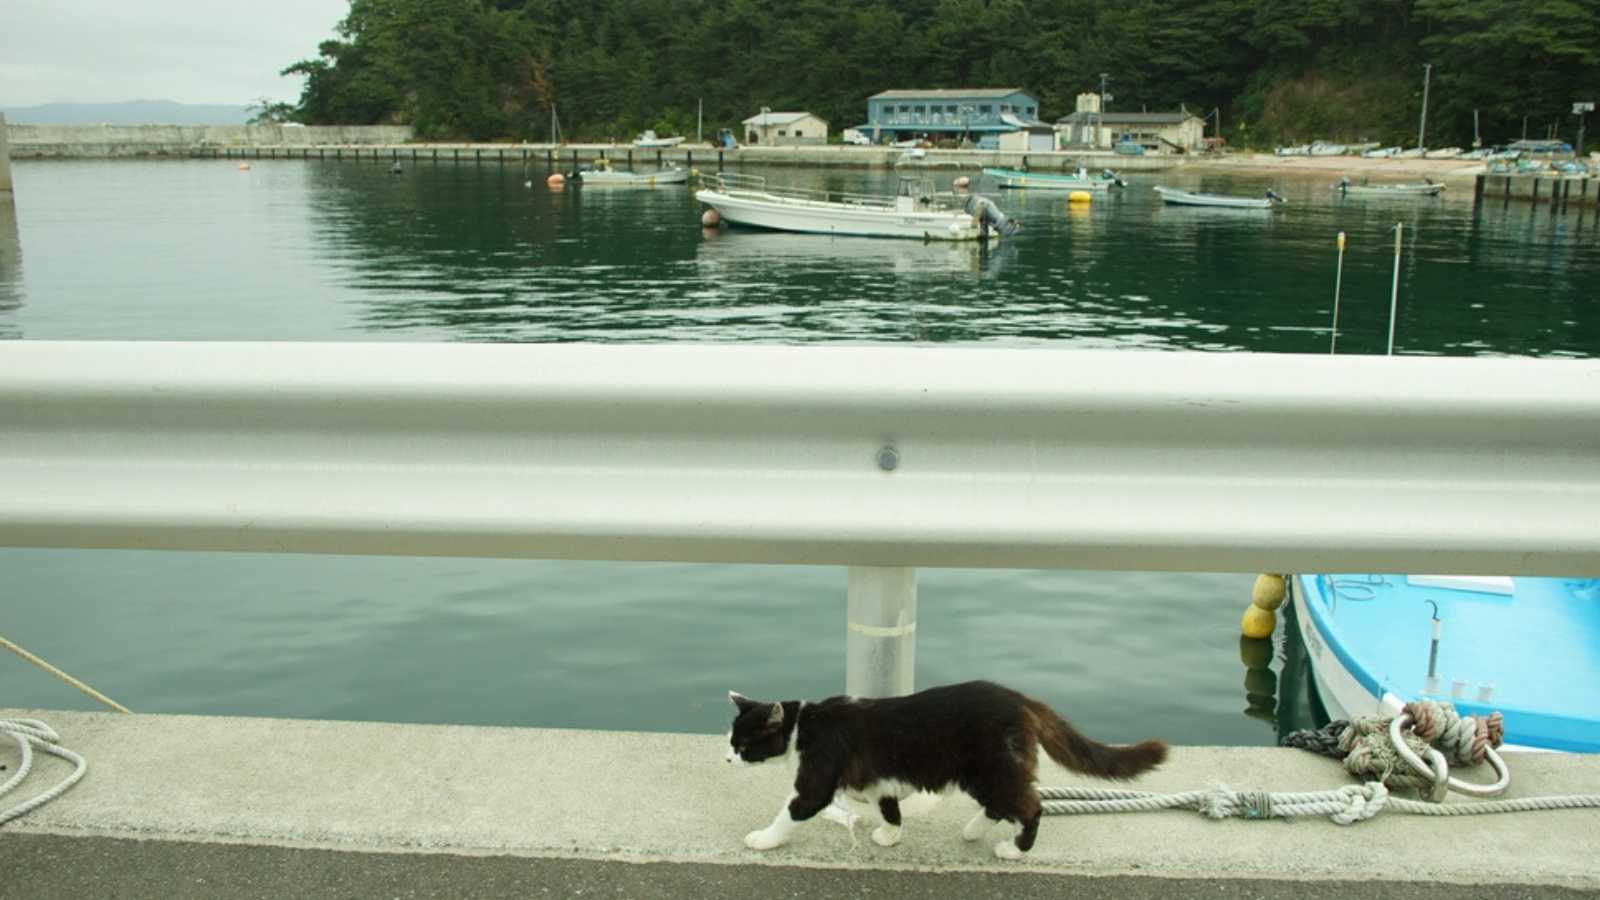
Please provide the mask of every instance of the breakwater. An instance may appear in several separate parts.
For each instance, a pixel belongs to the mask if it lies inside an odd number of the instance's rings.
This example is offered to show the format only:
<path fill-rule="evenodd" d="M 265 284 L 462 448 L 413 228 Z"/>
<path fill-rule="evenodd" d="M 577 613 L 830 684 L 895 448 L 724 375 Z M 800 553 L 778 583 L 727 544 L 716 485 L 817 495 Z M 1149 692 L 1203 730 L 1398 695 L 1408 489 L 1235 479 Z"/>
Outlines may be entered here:
<path fill-rule="evenodd" d="M 86 158 L 211 155 L 212 150 L 224 147 L 273 147 L 334 144 L 359 146 L 403 143 L 413 138 L 410 126 L 307 126 L 285 125 L 203 126 L 158 125 L 82 125 L 78 126 L 11 124 L 5 129 L 16 158 Z"/>

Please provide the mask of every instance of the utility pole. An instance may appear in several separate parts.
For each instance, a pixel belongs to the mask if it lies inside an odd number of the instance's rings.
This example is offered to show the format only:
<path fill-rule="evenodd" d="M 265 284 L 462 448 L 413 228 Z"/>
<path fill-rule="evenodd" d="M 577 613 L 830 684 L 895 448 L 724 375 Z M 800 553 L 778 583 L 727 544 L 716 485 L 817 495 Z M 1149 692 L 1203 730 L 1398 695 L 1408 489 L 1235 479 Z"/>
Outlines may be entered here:
<path fill-rule="evenodd" d="M 1592 100 L 1588 102 L 1575 102 L 1572 110 L 1579 120 L 1575 153 L 1575 157 L 1581 158 L 1583 154 L 1584 138 L 1587 113 L 1594 111 L 1595 104 Z M 0 124 L 3 124 L 3 118 L 0 118 Z"/>
<path fill-rule="evenodd" d="M 1431 63 L 1425 63 L 1425 75 L 1421 117 L 1417 147 L 1425 150 L 1425 131 L 1428 103 L 1429 85 L 1431 73 Z"/>
<path fill-rule="evenodd" d="M 703 98 L 697 101 L 697 136 L 696 143 L 703 143 Z"/>
<path fill-rule="evenodd" d="M 1104 111 L 1107 99 L 1106 94 L 1106 89 L 1108 78 L 1108 74 L 1103 72 L 1100 75 L 1100 97 L 1097 106 L 1097 124 L 1095 132 L 1095 145 L 1098 147 L 1103 131 L 1103 119 Z"/>

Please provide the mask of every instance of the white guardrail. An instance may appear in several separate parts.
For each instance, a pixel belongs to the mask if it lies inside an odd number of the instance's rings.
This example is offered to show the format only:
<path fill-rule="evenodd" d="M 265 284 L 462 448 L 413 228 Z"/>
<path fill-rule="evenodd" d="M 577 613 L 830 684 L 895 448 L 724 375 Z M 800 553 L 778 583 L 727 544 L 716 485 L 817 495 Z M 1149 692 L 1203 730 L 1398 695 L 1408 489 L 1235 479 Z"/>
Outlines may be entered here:
<path fill-rule="evenodd" d="M 1370 357 L 840 346 L 16 342 L 0 342 L 0 545 L 849 565 L 1269 571 L 1348 571 L 1600 575 L 1600 361 Z"/>

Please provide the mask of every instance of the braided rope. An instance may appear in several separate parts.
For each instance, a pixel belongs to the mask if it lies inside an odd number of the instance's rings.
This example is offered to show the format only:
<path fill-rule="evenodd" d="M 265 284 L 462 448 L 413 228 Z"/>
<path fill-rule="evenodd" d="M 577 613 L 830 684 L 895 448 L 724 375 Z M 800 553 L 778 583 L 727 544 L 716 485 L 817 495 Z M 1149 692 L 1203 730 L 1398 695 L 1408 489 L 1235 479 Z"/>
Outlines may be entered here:
<path fill-rule="evenodd" d="M 9 650 L 38 668 L 80 691 L 111 709 L 125 714 L 131 711 L 93 688 L 4 637 L 0 635 L 0 647 Z"/>
<path fill-rule="evenodd" d="M 1460 816 L 1561 809 L 1600 808 L 1600 795 L 1573 795 L 1451 804 L 1441 804 L 1393 797 L 1382 782 L 1372 781 L 1327 791 L 1311 792 L 1240 792 L 1221 784 L 1210 789 L 1171 794 L 1086 787 L 1041 787 L 1042 811 L 1046 815 L 1095 814 L 1156 811 L 1176 808 L 1192 809 L 1211 819 L 1237 818 L 1256 819 L 1327 816 L 1337 824 L 1348 825 L 1371 818 L 1386 809 L 1408 814 L 1442 816 Z"/>
<path fill-rule="evenodd" d="M 10 808 L 0 808 L 0 826 L 56 798 L 76 784 L 87 771 L 87 763 L 84 757 L 59 745 L 60 736 L 44 722 L 30 719 L 0 719 L 0 735 L 10 735 L 21 749 L 21 762 L 16 773 L 0 786 L 0 798 L 15 789 L 28 775 L 32 767 L 34 747 L 74 764 L 74 771 L 62 782 L 33 798 Z"/>

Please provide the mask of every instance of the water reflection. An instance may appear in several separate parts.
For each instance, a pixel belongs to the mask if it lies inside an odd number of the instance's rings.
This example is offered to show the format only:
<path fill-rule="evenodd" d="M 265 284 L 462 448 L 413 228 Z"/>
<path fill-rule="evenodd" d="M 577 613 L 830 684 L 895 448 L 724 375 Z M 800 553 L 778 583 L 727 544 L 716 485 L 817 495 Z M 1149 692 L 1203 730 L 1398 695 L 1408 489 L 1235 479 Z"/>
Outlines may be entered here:
<path fill-rule="evenodd" d="M 22 330 L 16 316 L 23 303 L 23 288 L 21 262 L 21 248 L 15 204 L 10 192 L 0 193 L 0 339 L 13 339 L 22 337 Z"/>

